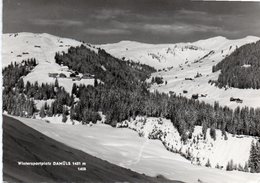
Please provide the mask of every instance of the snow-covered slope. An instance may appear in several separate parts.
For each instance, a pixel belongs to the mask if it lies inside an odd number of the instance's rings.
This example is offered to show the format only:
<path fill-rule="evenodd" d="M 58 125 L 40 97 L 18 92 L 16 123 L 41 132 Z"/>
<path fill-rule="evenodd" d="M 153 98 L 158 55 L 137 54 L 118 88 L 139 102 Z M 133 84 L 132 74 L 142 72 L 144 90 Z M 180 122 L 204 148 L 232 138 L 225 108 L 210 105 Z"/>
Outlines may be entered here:
<path fill-rule="evenodd" d="M 180 94 L 190 98 L 194 94 L 205 95 L 198 99 L 212 104 L 217 100 L 222 106 L 226 105 L 232 108 L 246 105 L 252 107 L 260 107 L 260 94 L 259 90 L 247 89 L 237 89 L 233 88 L 223 89 L 218 88 L 209 84 L 208 81 L 217 79 L 219 72 L 212 74 L 212 66 L 234 51 L 238 47 L 245 44 L 257 41 L 258 37 L 249 36 L 245 38 L 236 40 L 229 40 L 223 37 L 216 37 L 191 43 L 163 44 L 156 45 L 127 41 L 123 41 L 114 44 L 98 45 L 115 56 L 121 58 L 125 57 L 125 60 L 130 59 L 134 61 L 148 64 L 162 71 L 153 74 L 152 76 L 162 76 L 168 85 L 153 85 L 151 90 L 158 90 L 162 92 L 168 92 L 172 91 L 179 95 Z M 15 34 L 4 34 L 2 44 L 2 66 L 4 67 L 13 62 L 20 62 L 25 59 L 32 58 L 36 58 L 39 63 L 33 71 L 24 78 L 24 82 L 29 81 L 33 82 L 37 81 L 40 83 L 45 82 L 52 83 L 56 80 L 52 77 L 49 77 L 49 73 L 64 73 L 67 77 L 72 72 L 66 67 L 62 67 L 55 63 L 54 57 L 56 52 L 66 52 L 70 46 L 77 46 L 83 43 L 72 39 L 61 38 L 47 34 L 19 33 Z M 72 78 L 58 78 L 59 83 L 70 93 L 73 83 L 93 84 L 94 80 L 90 79 L 73 80 Z M 229 102 L 230 97 L 240 98 L 244 103 Z M 86 45 L 91 49 L 96 50 L 93 46 Z M 198 73 L 201 74 L 200 77 L 194 78 Z M 194 80 L 185 80 L 185 78 L 191 78 Z M 185 89 L 188 93 L 182 93 Z"/>
<path fill-rule="evenodd" d="M 71 39 L 61 38 L 45 33 L 41 34 L 27 33 L 16 33 L 14 34 L 3 34 L 2 41 L 2 66 L 5 67 L 9 65 L 12 62 L 20 63 L 23 59 L 24 60 L 32 58 L 36 58 L 38 64 L 32 72 L 27 75 L 24 79 L 25 83 L 27 81 L 33 82 L 38 81 L 39 84 L 44 83 L 54 83 L 56 78 L 49 77 L 49 73 L 64 73 L 68 77 L 71 73 L 67 67 L 62 67 L 56 63 L 54 58 L 56 52 L 66 52 L 70 46 L 78 46 L 84 43 Z M 58 78 L 59 84 L 65 88 L 70 93 L 73 83 L 82 83 L 87 85 L 94 83 L 94 79 L 82 79 L 78 82 L 77 80 L 73 81 L 72 78 Z M 94 48 L 90 47 L 90 48 L 95 50 Z"/>
<path fill-rule="evenodd" d="M 114 56 L 121 58 L 125 57 L 125 61 L 129 59 L 138 62 L 144 63 L 154 67 L 160 71 L 151 75 L 152 77 L 159 76 L 163 77 L 164 81 L 167 81 L 167 85 L 156 85 L 152 86 L 152 90 L 158 90 L 162 92 L 170 92 L 170 91 L 189 97 L 189 98 L 194 94 L 204 95 L 204 97 L 199 97 L 199 99 L 212 104 L 217 100 L 222 106 L 226 105 L 233 108 L 240 106 L 260 107 L 260 91 L 251 89 L 237 89 L 233 88 L 223 89 L 218 88 L 209 84 L 209 80 L 216 80 L 220 72 L 212 73 L 212 66 L 215 65 L 224 58 L 229 55 L 237 48 L 248 43 L 256 42 L 260 38 L 252 36 L 249 36 L 242 39 L 233 40 L 229 40 L 223 37 L 216 37 L 191 43 L 165 44 L 161 44 L 157 45 L 140 43 L 128 41 L 122 41 L 118 43 L 102 45 L 98 45 Z M 243 100 L 242 104 L 234 102 L 230 102 L 230 97 L 239 98 Z M 188 93 L 182 93 L 185 89 Z M 198 77 L 194 77 L 198 74 Z"/>
<path fill-rule="evenodd" d="M 131 60 L 142 63 L 152 66 L 157 69 L 160 69 L 173 66 L 177 66 L 186 62 L 191 62 L 196 60 L 200 58 L 207 53 L 207 50 L 190 44 L 181 43 L 177 44 L 160 44 L 156 45 L 127 41 L 123 41 L 114 44 L 98 45 L 98 46 L 104 49 L 111 54 L 119 58 L 124 58 L 124 56 L 126 60 Z"/>
<path fill-rule="evenodd" d="M 229 161 L 233 160 L 234 164 L 239 165 L 243 167 L 249 158 L 251 143 L 258 139 L 248 136 L 243 136 L 233 135 L 227 132 L 225 137 L 220 130 L 216 130 L 216 139 L 214 140 L 210 135 L 210 129 L 207 130 L 207 134 L 205 140 L 202 131 L 202 126 L 196 126 L 192 135 L 191 139 L 189 139 L 184 143 L 181 138 L 177 130 L 173 125 L 171 121 L 163 118 L 141 117 L 137 117 L 135 120 L 125 121 L 117 125 L 120 127 L 127 127 L 136 131 L 137 131 L 140 136 L 151 139 L 160 139 L 166 148 L 170 151 L 179 153 L 190 159 L 193 164 L 205 165 L 209 159 L 212 168 L 217 166 L 225 168 Z"/>
<path fill-rule="evenodd" d="M 249 36 L 243 39 L 233 40 L 229 40 L 224 37 L 218 36 L 220 37 L 216 37 L 191 43 L 164 44 L 150 44 L 142 43 L 131 41 L 123 41 L 116 43 L 110 44 L 96 45 L 102 48 L 111 54 L 119 58 L 124 58 L 127 60 L 132 60 L 136 62 L 140 62 L 154 67 L 157 69 L 161 69 L 171 67 L 177 67 L 180 65 L 191 63 L 198 60 L 202 59 L 207 55 L 211 57 L 220 61 L 224 56 L 228 55 L 236 49 L 236 47 L 239 47 L 244 44 L 254 42 L 260 39 L 259 37 Z"/>
<path fill-rule="evenodd" d="M 138 137 L 137 133 L 129 129 L 115 128 L 105 125 L 95 125 L 91 127 L 79 125 L 62 125 L 46 123 L 44 121 L 24 118 L 17 118 L 27 125 L 54 139 L 72 147 L 81 150 L 97 157 L 118 165 L 131 169 L 138 172 L 153 176 L 160 174 L 170 179 L 179 180 L 189 183 L 196 183 L 200 182 L 209 183 L 258 183 L 260 180 L 260 175 L 242 172 L 234 171 L 229 172 L 222 170 L 212 168 L 208 168 L 194 165 L 179 155 L 171 152 L 167 151 L 159 140 L 150 140 L 146 138 Z"/>

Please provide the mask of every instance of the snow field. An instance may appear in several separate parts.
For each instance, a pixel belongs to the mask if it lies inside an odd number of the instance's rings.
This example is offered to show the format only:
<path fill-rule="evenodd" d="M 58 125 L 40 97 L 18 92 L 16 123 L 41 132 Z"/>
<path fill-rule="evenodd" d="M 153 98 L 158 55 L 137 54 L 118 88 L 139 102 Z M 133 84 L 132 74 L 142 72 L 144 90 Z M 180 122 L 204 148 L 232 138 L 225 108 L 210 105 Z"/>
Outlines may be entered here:
<path fill-rule="evenodd" d="M 20 120 L 25 124 L 58 141 L 77 149 L 81 150 L 102 159 L 123 167 L 129 168 L 140 173 L 144 173 L 151 176 L 155 176 L 159 174 L 171 179 L 183 181 L 189 183 L 198 183 L 198 180 L 208 183 L 259 183 L 260 179 L 260 174 L 254 174 L 236 171 L 226 171 L 213 168 L 208 168 L 192 164 L 187 160 L 178 154 L 167 151 L 160 140 L 153 140 L 139 137 L 135 131 L 124 128 L 113 128 L 107 125 L 99 124 L 91 126 L 81 125 L 63 125 L 48 123 L 41 120 L 15 117 Z"/>
<path fill-rule="evenodd" d="M 177 130 L 173 125 L 171 121 L 163 118 L 143 117 L 137 117 L 135 120 L 125 121 L 118 125 L 118 127 L 127 127 L 136 131 L 141 136 L 152 139 L 157 139 L 161 140 L 164 145 L 168 150 L 182 154 L 186 157 L 189 156 L 193 164 L 205 165 L 209 159 L 212 168 L 214 168 L 217 165 L 222 166 L 225 171 L 226 166 L 230 160 L 233 160 L 234 164 L 240 165 L 243 167 L 249 158 L 250 150 L 252 141 L 256 141 L 257 139 L 253 137 L 249 136 L 243 136 L 233 135 L 229 133 L 226 133 L 227 141 L 220 130 L 216 130 L 216 140 L 212 139 L 210 135 L 210 129 L 207 130 L 207 134 L 205 140 L 203 135 L 201 126 L 195 126 L 194 132 L 192 134 L 192 138 L 188 139 L 186 143 L 183 142 Z"/>

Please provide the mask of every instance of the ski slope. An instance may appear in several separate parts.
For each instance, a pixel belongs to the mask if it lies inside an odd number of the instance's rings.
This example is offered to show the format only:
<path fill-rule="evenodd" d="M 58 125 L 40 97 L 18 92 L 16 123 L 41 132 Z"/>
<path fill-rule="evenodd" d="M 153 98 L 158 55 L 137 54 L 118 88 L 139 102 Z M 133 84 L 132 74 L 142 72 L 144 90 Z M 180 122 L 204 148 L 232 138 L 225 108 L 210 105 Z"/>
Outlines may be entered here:
<path fill-rule="evenodd" d="M 104 160 L 106 160 L 114 164 L 125 167 L 140 173 L 144 173 L 151 176 L 155 176 L 159 174 L 171 179 L 183 181 L 189 183 L 197 183 L 200 181 L 204 183 L 259 183 L 260 179 L 260 174 L 254 174 L 235 171 L 229 172 L 217 169 L 198 166 L 194 165 L 179 155 L 171 152 L 167 151 L 159 140 L 151 140 L 139 137 L 133 130 L 122 128 L 113 128 L 107 125 L 95 125 L 91 127 L 79 125 L 64 125 L 47 123 L 39 120 L 14 117 L 20 120 L 25 124 L 58 141 L 77 149 L 81 150 Z"/>
<path fill-rule="evenodd" d="M 97 45 L 104 49 L 111 54 L 119 58 L 125 58 L 125 60 L 132 60 L 136 62 L 140 62 L 155 67 L 159 71 L 152 74 L 152 77 L 158 76 L 163 77 L 164 81 L 167 81 L 167 85 L 164 84 L 160 85 L 155 84 L 151 88 L 152 91 L 156 90 L 167 93 L 171 91 L 178 95 L 182 95 L 189 98 L 194 94 L 204 95 L 204 97 L 199 97 L 199 100 L 212 104 L 217 101 L 223 106 L 227 106 L 231 108 L 234 108 L 238 106 L 260 107 L 260 91 L 253 89 L 238 89 L 234 88 L 220 89 L 209 84 L 209 80 L 217 80 L 219 73 L 220 72 L 212 73 L 212 67 L 229 55 L 237 48 L 248 43 L 256 42 L 260 38 L 252 36 L 249 36 L 242 39 L 233 40 L 229 40 L 221 36 L 212 38 L 191 43 L 163 44 L 153 45 L 155 44 L 149 44 L 127 41 L 122 41 L 118 43 L 101 45 Z M 230 97 L 239 98 L 243 100 L 242 104 L 234 102 L 230 102 Z M 194 77 L 199 73 L 200 77 Z M 185 89 L 188 93 L 182 93 Z M 186 80 L 185 78 L 193 79 L 191 80 Z"/>
<path fill-rule="evenodd" d="M 2 40 L 2 67 L 6 67 L 13 62 L 19 63 L 23 60 L 32 58 L 36 58 L 38 64 L 33 71 L 23 78 L 25 82 L 29 81 L 35 83 L 37 80 L 39 84 L 44 83 L 54 83 L 56 78 L 49 77 L 49 73 L 61 73 L 65 74 L 68 78 L 58 78 L 59 84 L 64 87 L 66 91 L 71 92 L 72 87 L 74 83 L 78 84 L 93 85 L 94 83 L 94 79 L 81 79 L 80 81 L 69 78 L 71 71 L 67 67 L 56 64 L 54 58 L 56 52 L 66 52 L 70 46 L 79 46 L 84 43 L 71 39 L 61 38 L 45 33 L 41 34 L 27 33 L 17 33 L 13 34 L 3 34 Z M 91 49 L 96 50 L 95 48 L 89 47 Z"/>

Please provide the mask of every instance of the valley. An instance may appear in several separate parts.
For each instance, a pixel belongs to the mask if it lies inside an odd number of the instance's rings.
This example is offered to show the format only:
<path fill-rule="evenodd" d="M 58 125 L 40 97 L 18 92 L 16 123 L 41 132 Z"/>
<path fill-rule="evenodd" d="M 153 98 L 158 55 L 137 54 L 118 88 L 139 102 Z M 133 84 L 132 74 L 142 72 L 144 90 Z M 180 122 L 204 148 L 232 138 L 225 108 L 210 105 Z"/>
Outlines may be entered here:
<path fill-rule="evenodd" d="M 191 43 L 185 43 L 154 45 L 128 41 L 104 45 L 93 45 L 78 41 L 54 36 L 47 34 L 18 33 L 3 35 L 3 70 L 5 84 L 3 88 L 4 94 L 4 114 L 22 116 L 17 118 L 25 124 L 51 138 L 79 150 L 119 166 L 152 176 L 162 175 L 169 179 L 192 183 L 198 182 L 219 183 L 257 183 L 259 179 L 259 173 L 248 173 L 252 170 L 251 155 L 252 143 L 257 144 L 259 139 L 259 106 L 260 100 L 259 89 L 241 89 L 229 87 L 219 88 L 209 82 L 218 78 L 220 71 L 213 72 L 211 68 L 245 44 L 256 42 L 260 38 L 250 36 L 237 40 L 229 40 L 223 37 L 216 37 Z M 12 76 L 12 69 L 19 71 L 15 77 Z M 162 83 L 157 84 L 155 80 L 162 77 Z M 30 63 L 33 57 L 36 63 Z M 8 83 L 8 79 L 13 81 Z"/>

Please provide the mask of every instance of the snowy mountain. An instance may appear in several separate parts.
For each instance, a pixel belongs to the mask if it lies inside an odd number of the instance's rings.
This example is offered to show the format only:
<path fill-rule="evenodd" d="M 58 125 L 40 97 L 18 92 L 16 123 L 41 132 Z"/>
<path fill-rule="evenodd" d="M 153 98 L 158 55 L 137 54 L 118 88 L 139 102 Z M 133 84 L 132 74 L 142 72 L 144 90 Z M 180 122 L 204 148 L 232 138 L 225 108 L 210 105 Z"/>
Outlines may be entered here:
<path fill-rule="evenodd" d="M 41 34 L 27 33 L 16 33 L 14 34 L 3 34 L 2 57 L 2 67 L 6 67 L 13 62 L 19 63 L 24 60 L 32 58 L 36 58 L 38 64 L 35 69 L 23 78 L 25 82 L 29 81 L 33 83 L 36 81 L 40 84 L 43 83 L 55 83 L 55 78 L 49 76 L 52 74 L 65 74 L 68 78 L 58 78 L 60 85 L 64 87 L 70 93 L 73 83 L 81 84 L 80 83 L 87 85 L 94 83 L 94 79 L 90 79 L 74 80 L 69 77 L 72 72 L 67 67 L 63 67 L 55 63 L 54 57 L 56 52 L 67 52 L 68 48 L 72 46 L 78 46 L 84 43 L 72 39 L 62 38 L 51 35 L 45 33 Z M 97 50 L 92 47 L 87 46 L 95 51 Z"/>
<path fill-rule="evenodd" d="M 125 60 L 132 60 L 136 62 L 140 62 L 154 67 L 157 69 L 161 69 L 171 67 L 177 67 L 180 65 L 189 64 L 196 61 L 202 60 L 206 58 L 210 58 L 216 61 L 220 61 L 221 59 L 235 50 L 236 48 L 248 43 L 254 42 L 260 39 L 257 37 L 249 36 L 245 38 L 237 40 L 229 40 L 224 37 L 216 37 L 191 43 L 162 44 L 150 44 L 142 43 L 131 41 L 122 41 L 118 43 L 109 44 L 97 45 L 97 47 L 101 47 L 111 54 L 119 58 L 125 58 Z"/>
<path fill-rule="evenodd" d="M 245 44 L 257 41 L 258 37 L 249 36 L 245 38 L 236 40 L 229 40 L 223 37 L 216 37 L 191 43 L 163 44 L 154 45 L 129 41 L 122 41 L 118 43 L 94 46 L 87 44 L 83 44 L 96 52 L 96 47 L 101 47 L 111 54 L 119 58 L 129 59 L 138 62 L 144 63 L 154 67 L 160 71 L 152 74 L 152 77 L 158 76 L 163 77 L 163 81 L 167 81 L 167 85 L 152 85 L 151 90 L 157 90 L 163 92 L 173 92 L 190 98 L 194 94 L 203 95 L 198 99 L 212 104 L 217 100 L 222 106 L 226 105 L 232 108 L 239 106 L 259 107 L 260 99 L 259 91 L 252 89 L 234 89 L 236 88 L 220 89 L 210 84 L 208 80 L 216 80 L 220 72 L 212 73 L 212 66 L 219 62 L 228 55 L 232 53 L 235 49 Z M 62 73 L 68 76 L 72 73 L 66 66 L 63 67 L 55 63 L 54 57 L 56 52 L 66 52 L 70 46 L 78 46 L 84 43 L 71 39 L 62 38 L 47 34 L 19 33 L 14 34 L 3 34 L 2 66 L 5 67 L 12 62 L 18 63 L 29 58 L 36 58 L 39 63 L 35 69 L 24 78 L 24 81 L 43 83 L 54 83 L 55 79 L 49 75 Z M 95 79 L 89 79 L 75 80 L 69 78 L 58 78 L 59 83 L 70 93 L 73 83 L 82 84 L 89 84 L 93 85 Z M 243 103 L 230 102 L 230 97 L 243 99 Z M 194 80 L 185 80 L 188 78 Z M 198 73 L 199 77 L 195 78 Z"/>
<path fill-rule="evenodd" d="M 118 43 L 101 45 L 97 45 L 99 46 L 111 54 L 119 58 L 123 58 L 126 60 L 131 60 L 147 64 L 156 68 L 158 72 L 152 74 L 152 78 L 158 76 L 164 78 L 162 79 L 168 83 L 159 85 L 156 84 L 152 86 L 151 90 L 157 90 L 161 92 L 173 92 L 178 95 L 182 95 L 186 97 L 191 98 L 193 94 L 198 94 L 200 100 L 212 104 L 217 100 L 222 106 L 226 106 L 233 108 L 240 106 L 259 107 L 260 99 L 259 90 L 247 89 L 226 88 L 221 89 L 214 86 L 209 83 L 210 80 L 217 80 L 219 72 L 213 73 L 212 71 L 212 67 L 229 55 L 236 49 L 248 43 L 256 42 L 260 38 L 251 36 L 249 36 L 242 39 L 233 40 L 229 40 L 223 37 L 216 37 L 191 43 L 163 44 L 156 45 L 127 41 L 122 41 Z M 230 97 L 239 98 L 244 101 L 243 103 L 231 102 Z"/>
<path fill-rule="evenodd" d="M 227 105 L 232 108 L 239 106 L 259 107 L 260 101 L 259 90 L 227 88 L 220 89 L 208 82 L 217 79 L 219 72 L 212 73 L 212 67 L 240 46 L 259 40 L 260 38 L 250 36 L 239 40 L 229 40 L 223 37 L 217 37 L 192 43 L 164 44 L 156 45 L 127 41 L 111 44 L 94 46 L 70 39 L 61 38 L 47 34 L 17 33 L 16 34 L 3 34 L 3 42 L 2 63 L 4 68 L 13 62 L 20 63 L 23 59 L 36 58 L 38 64 L 30 73 L 23 77 L 24 82 L 54 83 L 57 78 L 59 85 L 64 87 L 66 91 L 70 93 L 74 84 L 94 85 L 94 78 L 83 78 L 81 72 L 77 79 L 70 76 L 76 72 L 72 70 L 62 64 L 57 64 L 54 58 L 56 52 L 67 52 L 69 47 L 83 44 L 88 48 L 97 53 L 97 47 L 103 48 L 111 54 L 124 60 L 131 60 L 155 67 L 159 71 L 152 74 L 149 82 L 155 77 L 163 77 L 164 84 L 152 84 L 150 91 L 170 92 L 190 98 L 196 94 L 200 100 L 213 104 L 216 100 L 222 105 Z M 112 162 L 118 165 L 133 169 L 139 172 L 154 176 L 155 170 L 150 170 L 147 165 L 160 157 L 159 162 L 153 164 L 156 170 L 160 169 L 158 163 L 166 164 L 166 167 L 177 166 L 174 170 L 178 175 L 171 174 L 172 168 L 166 169 L 165 177 L 196 183 L 198 179 L 208 182 L 215 182 L 219 180 L 215 178 L 224 175 L 223 182 L 244 182 L 248 177 L 257 180 L 255 176 L 240 172 L 231 172 L 239 177 L 229 177 L 229 173 L 224 172 L 227 165 L 231 160 L 238 166 L 244 167 L 249 157 L 250 145 L 256 138 L 248 136 L 240 136 L 227 133 L 223 136 L 221 130 L 216 130 L 216 139 L 212 139 L 209 128 L 205 138 L 202 134 L 202 127 L 196 125 L 190 138 L 186 142 L 182 141 L 177 129 L 170 120 L 162 118 L 138 117 L 134 120 L 124 121 L 117 127 L 127 127 L 136 131 L 141 136 L 146 137 L 141 139 L 137 148 L 129 138 L 138 135 L 128 129 L 124 129 L 129 136 L 122 140 L 115 139 L 122 135 L 118 130 L 107 127 L 94 126 L 100 130 L 98 134 L 89 134 L 82 131 L 91 129 L 73 126 L 52 124 L 51 123 L 62 123 L 62 115 L 40 117 L 37 113 L 35 117 L 51 122 L 50 124 L 44 123 L 34 123 L 26 118 L 25 123 L 53 138 L 76 148 L 80 147 L 77 140 L 81 139 L 81 144 L 88 143 L 81 149 L 98 157 Z M 38 110 L 47 102 L 49 106 L 55 99 L 44 100 L 34 100 Z M 152 144 L 144 156 L 142 141 L 148 141 Z M 223 170 L 209 169 L 195 165 L 206 165 L 209 161 L 212 168 L 217 167 Z M 230 100 L 231 97 L 243 99 L 243 103 L 238 103 Z M 108 134 L 107 129 L 116 135 L 106 138 L 102 134 Z M 168 151 L 180 153 L 191 161 L 178 156 L 176 163 L 176 154 Z M 128 147 L 122 146 L 123 140 L 133 144 Z M 206 179 L 202 174 L 196 175 L 201 169 L 207 173 Z M 185 171 L 193 175 L 185 178 Z M 99 147 L 94 149 L 93 145 L 100 142 Z M 101 115 L 101 121 L 105 121 L 105 116 Z M 119 152 L 111 151 L 111 147 L 115 148 Z M 162 142 L 147 140 L 152 139 L 158 139 Z M 109 146 L 105 151 L 98 149 Z M 119 160 L 115 155 L 119 153 L 121 155 Z M 102 65 L 102 71 L 106 72 L 106 68 Z M 64 75 L 67 77 L 53 77 L 53 75 L 58 76 Z M 79 98 L 75 98 L 75 103 L 79 102 Z M 141 164 L 139 159 L 135 161 L 136 157 L 141 158 Z M 167 162 L 173 158 L 175 162 Z M 71 135 L 66 134 L 72 129 Z M 153 148 L 153 143 L 156 143 L 156 148 Z M 71 119 L 68 123 L 74 124 Z M 134 148 L 135 152 L 129 150 Z"/>

